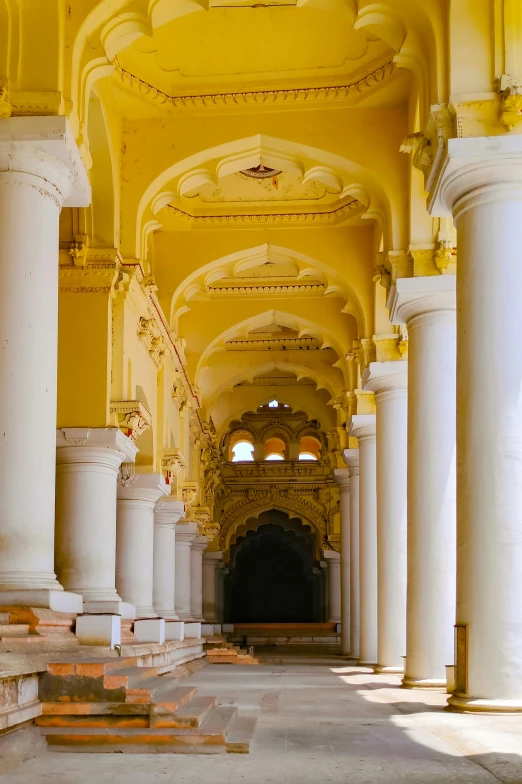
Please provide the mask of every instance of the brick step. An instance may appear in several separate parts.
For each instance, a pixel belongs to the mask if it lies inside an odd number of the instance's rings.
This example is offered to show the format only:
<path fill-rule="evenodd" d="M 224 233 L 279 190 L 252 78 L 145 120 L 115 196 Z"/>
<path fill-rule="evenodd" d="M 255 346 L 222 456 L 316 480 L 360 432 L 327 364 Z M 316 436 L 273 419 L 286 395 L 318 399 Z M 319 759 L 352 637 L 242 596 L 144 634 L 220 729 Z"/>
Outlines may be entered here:
<path fill-rule="evenodd" d="M 217 707 L 217 697 L 196 697 L 179 709 L 171 712 L 163 710 L 163 705 L 156 705 L 152 706 L 150 718 L 150 727 L 176 728 L 201 727 L 210 715 Z"/>
<path fill-rule="evenodd" d="M 249 753 L 250 748 L 250 744 L 254 736 L 257 720 L 255 716 L 238 714 L 233 720 L 226 734 L 225 739 L 227 752 L 232 753 Z"/>
<path fill-rule="evenodd" d="M 217 648 L 207 651 L 207 661 L 211 664 L 259 664 L 259 661 L 246 652 L 246 650 L 235 646 L 234 648 Z"/>
<path fill-rule="evenodd" d="M 218 707 L 212 711 L 201 727 L 173 728 L 152 727 L 148 728 L 106 728 L 92 727 L 84 728 L 64 727 L 42 727 L 41 732 L 46 737 L 50 750 L 57 751 L 94 752 L 150 752 L 157 751 L 165 753 L 217 753 L 229 751 L 247 753 L 250 741 L 246 736 L 245 725 L 236 723 L 237 707 Z M 232 742 L 229 750 L 228 735 L 232 735 Z"/>

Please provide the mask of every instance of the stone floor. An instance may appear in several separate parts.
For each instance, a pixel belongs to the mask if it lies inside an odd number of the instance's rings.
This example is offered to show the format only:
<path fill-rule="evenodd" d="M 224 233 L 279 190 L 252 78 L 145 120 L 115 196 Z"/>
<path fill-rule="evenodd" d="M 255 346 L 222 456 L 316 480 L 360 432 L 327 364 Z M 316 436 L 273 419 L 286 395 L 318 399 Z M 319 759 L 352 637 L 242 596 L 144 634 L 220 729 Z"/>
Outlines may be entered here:
<path fill-rule="evenodd" d="M 186 680 L 198 686 L 201 694 L 217 694 L 223 704 L 237 704 L 243 712 L 256 712 L 259 726 L 249 755 L 181 755 L 61 754 L 49 752 L 25 763 L 13 773 L 0 776 L 0 784 L 156 784 L 172 782 L 179 784 L 267 784 L 271 782 L 278 784 L 410 784 L 480 784 L 488 782 L 522 783 L 522 717 L 465 716 L 442 712 L 446 696 L 439 692 L 400 690 L 397 677 L 372 675 L 369 670 L 348 666 L 337 656 L 271 654 L 261 666 L 210 665 Z"/>

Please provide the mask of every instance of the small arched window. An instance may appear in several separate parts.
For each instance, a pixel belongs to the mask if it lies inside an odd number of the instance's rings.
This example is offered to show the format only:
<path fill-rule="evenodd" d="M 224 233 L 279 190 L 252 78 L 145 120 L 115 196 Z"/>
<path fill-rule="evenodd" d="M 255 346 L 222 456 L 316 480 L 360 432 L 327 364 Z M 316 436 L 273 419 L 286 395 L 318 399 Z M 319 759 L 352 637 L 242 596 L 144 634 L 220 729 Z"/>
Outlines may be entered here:
<path fill-rule="evenodd" d="M 253 451 L 254 453 L 254 447 L 252 443 L 246 440 L 239 440 L 232 448 L 232 462 L 250 461 L 254 461 Z"/>
<path fill-rule="evenodd" d="M 319 460 L 321 456 L 321 446 L 319 440 L 313 436 L 305 436 L 300 440 L 299 455 L 299 460 Z"/>
<path fill-rule="evenodd" d="M 280 437 L 269 437 L 265 443 L 265 460 L 286 460 L 286 444 Z"/>

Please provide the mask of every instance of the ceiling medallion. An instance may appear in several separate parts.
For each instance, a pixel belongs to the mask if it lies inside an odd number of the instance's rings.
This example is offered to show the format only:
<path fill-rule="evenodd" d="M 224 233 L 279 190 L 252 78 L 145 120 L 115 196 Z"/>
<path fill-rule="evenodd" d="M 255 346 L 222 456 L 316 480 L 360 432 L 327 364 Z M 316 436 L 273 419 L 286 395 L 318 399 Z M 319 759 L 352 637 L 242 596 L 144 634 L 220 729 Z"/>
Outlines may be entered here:
<path fill-rule="evenodd" d="M 282 173 L 282 171 L 267 167 L 261 164 L 261 165 L 244 170 L 241 170 L 240 173 L 250 178 L 255 179 L 266 179 L 278 176 Z"/>

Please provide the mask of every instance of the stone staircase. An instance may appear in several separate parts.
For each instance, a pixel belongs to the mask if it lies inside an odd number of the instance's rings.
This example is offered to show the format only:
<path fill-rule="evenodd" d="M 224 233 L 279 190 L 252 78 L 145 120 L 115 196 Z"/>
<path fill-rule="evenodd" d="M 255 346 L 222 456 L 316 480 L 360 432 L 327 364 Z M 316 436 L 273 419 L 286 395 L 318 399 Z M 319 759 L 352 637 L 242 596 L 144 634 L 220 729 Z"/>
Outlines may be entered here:
<path fill-rule="evenodd" d="M 247 649 L 242 648 L 235 644 L 225 640 L 222 636 L 218 636 L 211 638 L 207 638 L 204 648 L 206 652 L 206 659 L 209 664 L 235 664 L 252 665 L 260 663 L 258 659 L 248 653 Z"/>
<path fill-rule="evenodd" d="M 241 716 L 234 706 L 220 706 L 215 697 L 198 696 L 196 687 L 180 685 L 180 674 L 175 670 L 162 675 L 160 667 L 138 667 L 136 658 L 117 658 L 51 663 L 40 677 L 39 694 L 43 713 L 35 719 L 52 751 L 94 752 L 232 753 L 247 753 L 255 730 L 255 717 Z"/>

